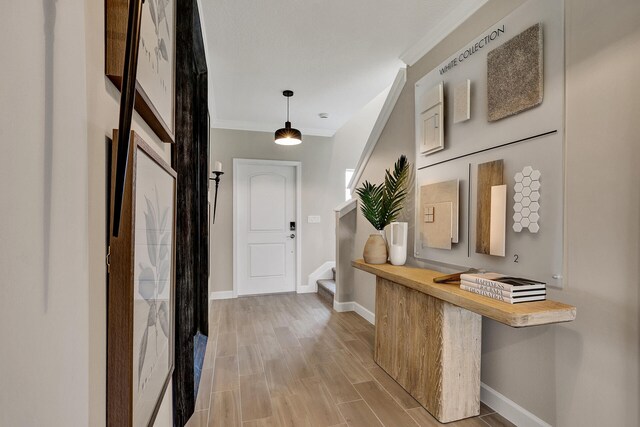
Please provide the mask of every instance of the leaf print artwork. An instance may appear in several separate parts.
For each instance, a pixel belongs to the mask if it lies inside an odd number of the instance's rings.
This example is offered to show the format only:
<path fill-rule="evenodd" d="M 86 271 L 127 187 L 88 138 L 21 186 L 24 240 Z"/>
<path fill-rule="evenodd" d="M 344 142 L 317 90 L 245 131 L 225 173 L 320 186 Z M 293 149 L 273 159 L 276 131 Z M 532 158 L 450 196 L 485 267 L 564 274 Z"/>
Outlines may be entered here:
<path fill-rule="evenodd" d="M 157 40 L 157 44 L 154 51 L 156 62 L 156 70 L 159 70 L 159 63 L 161 59 L 167 62 L 169 61 L 169 56 L 167 46 L 167 41 L 165 41 L 165 34 L 168 38 L 170 34 L 169 24 L 167 18 L 167 9 L 169 6 L 169 0 L 147 0 L 149 3 L 149 10 L 154 27 Z"/>
<path fill-rule="evenodd" d="M 161 211 L 157 188 L 155 188 L 155 201 L 145 195 L 144 223 L 148 260 L 148 264 L 140 262 L 139 266 L 138 283 L 139 281 L 138 293 L 148 305 L 148 312 L 145 330 L 140 343 L 140 351 L 138 359 L 138 388 L 143 386 L 141 379 L 147 355 L 149 335 L 154 333 L 155 353 L 158 356 L 158 334 L 161 333 L 165 338 L 169 338 L 169 312 L 167 302 L 164 297 L 170 279 L 169 275 L 171 268 L 171 255 L 170 251 L 171 237 L 171 230 L 167 225 L 169 214 L 168 206 Z"/>

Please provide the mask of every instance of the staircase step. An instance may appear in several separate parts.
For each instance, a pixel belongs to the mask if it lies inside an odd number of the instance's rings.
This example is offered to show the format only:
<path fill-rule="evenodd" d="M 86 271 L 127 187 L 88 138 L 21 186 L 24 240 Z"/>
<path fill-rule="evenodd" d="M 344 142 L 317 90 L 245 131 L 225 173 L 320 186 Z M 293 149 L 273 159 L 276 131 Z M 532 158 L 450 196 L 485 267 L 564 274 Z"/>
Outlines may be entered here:
<path fill-rule="evenodd" d="M 322 279 L 317 281 L 318 287 L 322 288 L 332 295 L 335 295 L 336 287 L 335 280 L 329 279 Z"/>

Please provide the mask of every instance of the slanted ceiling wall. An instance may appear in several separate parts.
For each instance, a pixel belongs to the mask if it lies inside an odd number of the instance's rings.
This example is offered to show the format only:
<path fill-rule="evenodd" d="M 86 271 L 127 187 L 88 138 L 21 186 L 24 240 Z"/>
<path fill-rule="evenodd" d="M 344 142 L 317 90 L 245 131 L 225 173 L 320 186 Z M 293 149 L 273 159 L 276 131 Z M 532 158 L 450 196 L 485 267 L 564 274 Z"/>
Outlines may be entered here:
<path fill-rule="evenodd" d="M 565 233 L 566 285 L 562 291 L 550 290 L 549 297 L 578 306 L 577 320 L 571 323 L 523 329 L 513 329 L 489 320 L 483 322 L 482 381 L 553 426 L 640 426 L 639 400 L 640 296 L 638 283 L 640 275 L 640 174 L 637 169 L 640 159 L 640 85 L 636 82 L 640 63 L 640 3 L 635 0 L 598 1 L 594 0 L 566 0 L 566 144 Z M 408 70 L 408 81 L 361 179 L 380 181 L 384 171 L 402 152 L 414 159 L 414 83 L 473 38 L 519 5 L 521 1 L 492 0 Z M 371 310 L 375 309 L 375 281 L 371 275 L 356 271 L 353 293 L 356 302 Z M 362 256 L 361 250 L 372 227 L 359 215 L 354 258 Z M 414 201 L 410 200 L 405 218 L 413 228 Z M 408 264 L 424 266 L 410 256 Z M 413 233 L 410 229 L 409 249 L 413 247 Z"/>

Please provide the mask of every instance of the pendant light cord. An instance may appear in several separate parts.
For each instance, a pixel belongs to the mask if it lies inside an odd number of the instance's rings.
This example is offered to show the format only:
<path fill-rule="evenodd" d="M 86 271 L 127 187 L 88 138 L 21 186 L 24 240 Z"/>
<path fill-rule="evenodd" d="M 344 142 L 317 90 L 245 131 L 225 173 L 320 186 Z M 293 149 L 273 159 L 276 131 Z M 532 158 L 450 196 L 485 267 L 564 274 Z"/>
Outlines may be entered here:
<path fill-rule="evenodd" d="M 290 97 L 287 97 L 287 122 L 289 122 L 289 101 Z"/>

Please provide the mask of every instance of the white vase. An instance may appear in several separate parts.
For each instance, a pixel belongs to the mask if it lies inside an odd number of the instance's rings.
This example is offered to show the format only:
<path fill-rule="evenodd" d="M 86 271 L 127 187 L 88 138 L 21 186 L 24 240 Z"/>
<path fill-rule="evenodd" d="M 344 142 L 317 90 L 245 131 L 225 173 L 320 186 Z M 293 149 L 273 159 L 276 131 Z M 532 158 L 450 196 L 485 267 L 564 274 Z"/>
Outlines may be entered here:
<path fill-rule="evenodd" d="M 394 222 L 389 225 L 390 231 L 390 237 L 388 242 L 389 252 L 389 259 L 391 264 L 400 266 L 405 264 L 407 256 L 407 248 L 408 226 L 408 222 Z"/>

